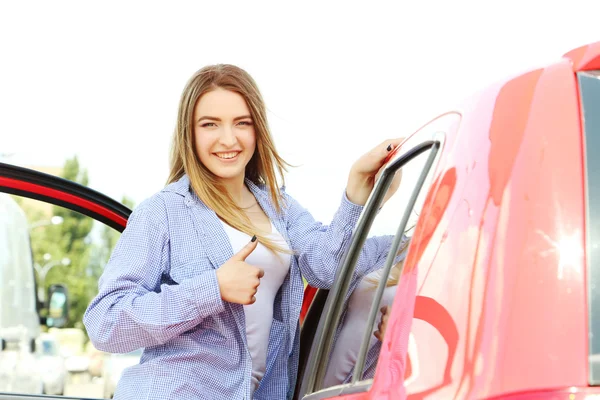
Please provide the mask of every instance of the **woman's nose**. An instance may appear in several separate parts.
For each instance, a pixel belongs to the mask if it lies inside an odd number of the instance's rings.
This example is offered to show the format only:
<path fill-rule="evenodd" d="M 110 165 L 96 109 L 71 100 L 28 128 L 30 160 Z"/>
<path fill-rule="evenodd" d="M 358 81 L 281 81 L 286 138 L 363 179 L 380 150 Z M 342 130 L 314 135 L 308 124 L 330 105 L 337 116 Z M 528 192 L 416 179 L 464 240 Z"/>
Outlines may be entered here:
<path fill-rule="evenodd" d="M 227 147 L 231 147 L 235 145 L 237 141 L 234 130 L 231 126 L 224 126 L 220 136 L 220 143 L 225 146 Z"/>

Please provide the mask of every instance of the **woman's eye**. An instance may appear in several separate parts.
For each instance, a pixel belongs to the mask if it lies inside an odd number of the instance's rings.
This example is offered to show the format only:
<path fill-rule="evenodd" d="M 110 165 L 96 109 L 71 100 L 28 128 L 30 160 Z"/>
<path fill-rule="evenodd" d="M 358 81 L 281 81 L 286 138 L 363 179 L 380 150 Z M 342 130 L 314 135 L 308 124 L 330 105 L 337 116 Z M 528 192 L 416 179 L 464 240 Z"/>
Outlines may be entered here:
<path fill-rule="evenodd" d="M 209 127 L 216 126 L 215 124 L 211 122 L 208 122 L 203 124 L 202 123 L 201 127 Z"/>
<path fill-rule="evenodd" d="M 252 121 L 240 121 L 239 124 L 243 125 L 250 126 L 252 125 Z"/>

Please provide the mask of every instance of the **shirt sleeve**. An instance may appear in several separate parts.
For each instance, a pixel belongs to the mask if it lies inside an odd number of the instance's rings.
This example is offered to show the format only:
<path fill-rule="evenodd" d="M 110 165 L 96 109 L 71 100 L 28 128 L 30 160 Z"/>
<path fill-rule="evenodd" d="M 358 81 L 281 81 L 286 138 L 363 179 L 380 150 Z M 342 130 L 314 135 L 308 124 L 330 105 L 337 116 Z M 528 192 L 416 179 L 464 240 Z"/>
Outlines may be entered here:
<path fill-rule="evenodd" d="M 314 287 L 329 289 L 333 283 L 336 271 L 349 245 L 356 224 L 364 207 L 351 202 L 344 193 L 341 203 L 330 224 L 325 225 L 314 220 L 311 214 L 296 201 L 288 195 L 286 196 L 288 219 L 288 231 L 292 247 L 296 254 L 301 272 L 308 284 Z M 355 271 L 356 277 L 365 275 L 380 266 L 392 244 L 393 236 L 380 236 L 367 239 L 361 251 Z"/>
<path fill-rule="evenodd" d="M 92 342 L 99 350 L 116 353 L 124 353 L 140 348 L 162 344 L 195 326 L 208 316 L 224 311 L 215 270 L 206 271 L 199 275 L 176 284 L 161 284 L 164 274 L 169 272 L 169 237 L 164 208 L 159 212 L 156 207 L 146 206 L 142 203 L 131 215 L 126 228 L 122 234 L 99 281 L 99 293 L 91 302 L 84 314 L 83 321 Z"/>

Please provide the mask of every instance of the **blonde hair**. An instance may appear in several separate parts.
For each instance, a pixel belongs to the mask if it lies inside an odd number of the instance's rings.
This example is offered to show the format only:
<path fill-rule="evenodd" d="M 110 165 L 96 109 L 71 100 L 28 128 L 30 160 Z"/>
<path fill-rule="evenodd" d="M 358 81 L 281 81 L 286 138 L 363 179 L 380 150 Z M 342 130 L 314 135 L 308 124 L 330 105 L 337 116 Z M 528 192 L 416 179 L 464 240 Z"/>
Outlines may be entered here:
<path fill-rule="evenodd" d="M 400 277 L 401 269 L 407 257 L 404 257 L 403 259 L 394 265 L 391 269 L 386 283 L 386 287 L 395 286 L 398 284 Z M 407 250 L 410 243 L 410 239 L 403 241 L 396 253 L 398 255 Z M 379 280 L 372 278 L 367 278 L 369 282 L 376 286 L 379 284 Z"/>
<path fill-rule="evenodd" d="M 216 213 L 219 218 L 232 227 L 251 236 L 256 235 L 261 244 L 273 251 L 287 252 L 273 241 L 256 230 L 242 208 L 237 205 L 216 176 L 201 163 L 195 151 L 194 118 L 194 109 L 201 96 L 213 90 L 220 88 L 240 94 L 244 99 L 250 111 L 256 135 L 256 150 L 245 169 L 245 177 L 257 185 L 266 185 L 277 213 L 281 212 L 283 205 L 283 197 L 278 185 L 277 173 L 284 184 L 284 173 L 289 165 L 278 154 L 268 127 L 265 104 L 254 80 L 247 72 L 237 66 L 226 64 L 217 64 L 202 68 L 191 77 L 184 88 L 179 105 L 176 127 L 174 132 L 170 165 L 170 172 L 167 183 L 175 182 L 185 174 L 189 177 L 191 188 L 202 202 Z"/>

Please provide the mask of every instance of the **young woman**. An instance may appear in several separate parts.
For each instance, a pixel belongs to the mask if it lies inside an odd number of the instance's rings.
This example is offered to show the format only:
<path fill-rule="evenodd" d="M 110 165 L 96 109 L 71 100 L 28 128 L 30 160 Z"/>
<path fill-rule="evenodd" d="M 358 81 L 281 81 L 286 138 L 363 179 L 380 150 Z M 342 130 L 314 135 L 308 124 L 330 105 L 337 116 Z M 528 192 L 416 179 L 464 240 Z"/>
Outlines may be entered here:
<path fill-rule="evenodd" d="M 390 151 L 401 139 L 388 140 L 362 156 L 351 168 L 339 209 L 328 226 L 319 223 L 277 184 L 277 174 L 282 180 L 286 164 L 278 154 L 268 129 L 265 106 L 255 82 L 244 70 L 231 65 L 217 65 L 202 68 L 188 82 L 181 97 L 174 139 L 170 176 L 166 187 L 142 203 L 134 210 L 99 282 L 99 293 L 89 306 L 83 321 L 94 345 L 102 351 L 123 353 L 144 347 L 140 364 L 125 370 L 117 388 L 115 399 L 285 399 L 293 395 L 299 351 L 299 317 L 303 294 L 302 276 L 314 287 L 329 288 L 362 209 L 373 187 L 375 178 Z M 359 270 L 364 273 L 386 256 L 392 238 L 371 239 L 361 254 Z"/>

